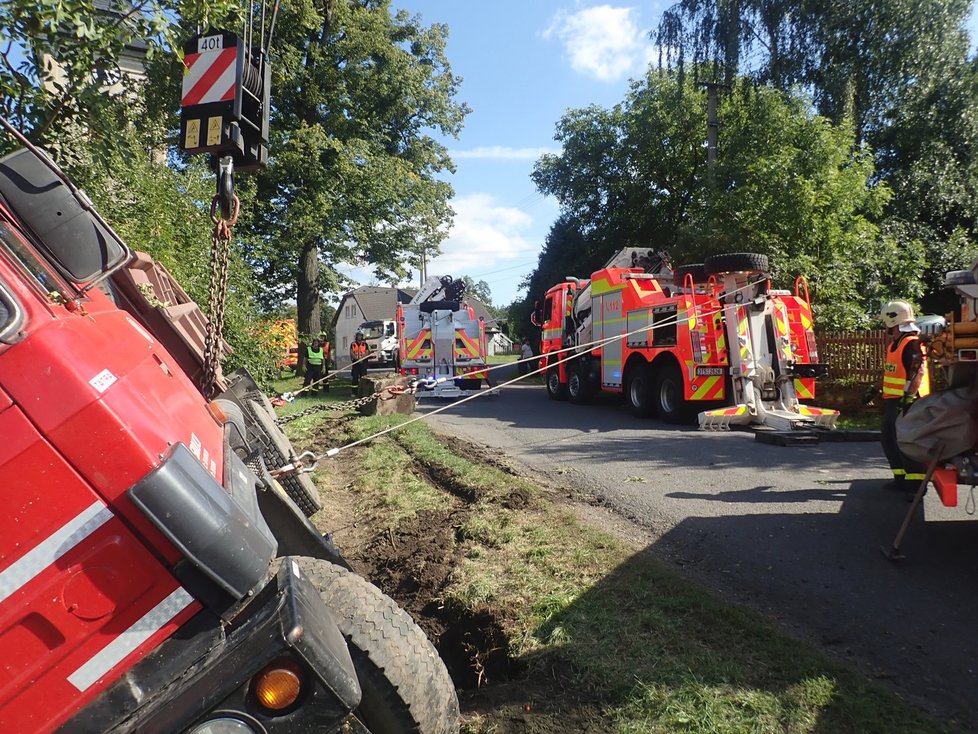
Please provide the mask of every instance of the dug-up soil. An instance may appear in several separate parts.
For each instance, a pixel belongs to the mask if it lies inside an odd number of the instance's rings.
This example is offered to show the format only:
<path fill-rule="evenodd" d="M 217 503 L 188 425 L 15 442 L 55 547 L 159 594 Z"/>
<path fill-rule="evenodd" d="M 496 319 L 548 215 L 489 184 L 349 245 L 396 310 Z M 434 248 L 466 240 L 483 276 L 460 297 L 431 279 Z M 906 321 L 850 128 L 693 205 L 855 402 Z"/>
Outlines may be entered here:
<path fill-rule="evenodd" d="M 334 541 L 352 567 L 408 611 L 438 649 L 458 689 L 464 730 L 472 734 L 541 734 L 577 732 L 603 734 L 615 728 L 597 705 L 580 700 L 580 693 L 568 686 L 558 665 L 545 669 L 525 665 L 507 655 L 509 643 L 503 631 L 505 609 L 459 610 L 442 602 L 450 573 L 457 563 L 456 533 L 468 514 L 471 497 L 418 464 L 413 468 L 421 477 L 457 498 L 450 510 L 427 511 L 392 528 L 378 528 L 372 523 L 356 523 L 351 484 L 360 460 L 355 450 L 341 453 L 329 463 L 329 472 L 319 476 L 318 483 L 323 509 L 313 518 L 318 527 L 333 534 Z M 491 464 L 515 474 L 520 471 L 482 448 L 456 439 L 448 439 L 453 450 L 475 462 Z M 301 443 L 316 446 L 331 445 L 338 431 L 336 424 L 326 423 Z"/>

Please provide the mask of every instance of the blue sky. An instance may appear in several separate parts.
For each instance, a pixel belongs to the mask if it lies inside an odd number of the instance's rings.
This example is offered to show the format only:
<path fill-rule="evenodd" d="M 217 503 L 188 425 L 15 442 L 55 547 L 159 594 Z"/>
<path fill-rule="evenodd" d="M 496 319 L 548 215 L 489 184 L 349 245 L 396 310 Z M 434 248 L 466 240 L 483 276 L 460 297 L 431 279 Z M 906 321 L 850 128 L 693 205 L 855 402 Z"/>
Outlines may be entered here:
<path fill-rule="evenodd" d="M 624 99 L 630 79 L 641 77 L 648 64 L 655 61 L 656 49 L 647 34 L 657 25 L 660 14 L 671 2 L 657 1 L 632 4 L 605 4 L 575 0 L 393 0 L 392 7 L 420 15 L 426 24 L 444 23 L 449 26 L 447 54 L 454 73 L 463 79 L 458 99 L 473 108 L 458 139 L 444 140 L 457 166 L 456 174 L 444 176 L 455 188 L 455 221 L 441 248 L 443 253 L 429 263 L 428 274 L 472 277 L 489 283 L 495 305 L 507 305 L 520 294 L 519 282 L 530 272 L 558 210 L 555 200 L 538 194 L 529 177 L 535 160 L 544 152 L 556 152 L 555 125 L 566 110 L 596 104 L 608 108 Z M 975 39 L 978 23 L 973 13 L 969 26 Z"/>

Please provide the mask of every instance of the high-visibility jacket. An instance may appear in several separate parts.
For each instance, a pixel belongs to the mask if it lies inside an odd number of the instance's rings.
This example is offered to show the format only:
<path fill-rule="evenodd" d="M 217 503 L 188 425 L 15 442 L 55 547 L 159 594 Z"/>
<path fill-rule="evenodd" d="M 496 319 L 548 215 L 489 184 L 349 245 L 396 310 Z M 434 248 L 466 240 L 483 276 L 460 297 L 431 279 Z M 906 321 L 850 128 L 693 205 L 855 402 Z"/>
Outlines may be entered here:
<path fill-rule="evenodd" d="M 366 356 L 368 351 L 368 346 L 366 342 L 361 342 L 353 341 L 350 348 L 352 359 L 357 360 Z"/>
<path fill-rule="evenodd" d="M 314 351 L 311 347 L 307 347 L 307 360 L 308 364 L 316 366 L 323 364 L 324 358 L 324 352 L 322 348 Z"/>
<path fill-rule="evenodd" d="M 915 335 L 908 335 L 900 340 L 894 348 L 887 348 L 883 380 L 882 395 L 884 399 L 902 398 L 913 375 L 908 375 L 907 369 L 904 362 L 904 352 L 909 344 L 919 342 L 919 338 Z M 929 394 L 930 390 L 926 346 L 921 343 L 920 347 L 923 364 L 923 376 L 917 394 L 920 398 Z"/>

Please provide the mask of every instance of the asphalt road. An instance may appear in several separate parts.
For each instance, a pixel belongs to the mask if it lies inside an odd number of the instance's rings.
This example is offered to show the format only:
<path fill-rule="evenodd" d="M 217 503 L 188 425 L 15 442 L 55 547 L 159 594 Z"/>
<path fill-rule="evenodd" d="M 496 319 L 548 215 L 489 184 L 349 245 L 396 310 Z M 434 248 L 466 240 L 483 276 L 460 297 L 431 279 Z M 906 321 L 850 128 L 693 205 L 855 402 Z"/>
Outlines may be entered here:
<path fill-rule="evenodd" d="M 501 389 L 499 396 L 458 404 L 428 420 L 434 428 L 498 450 L 587 500 L 596 499 L 649 532 L 651 552 L 730 600 L 750 604 L 788 629 L 847 660 L 943 718 L 956 720 L 965 730 L 978 731 L 978 522 L 931 524 L 915 516 L 902 547 L 907 558 L 896 565 L 883 557 L 879 546 L 890 546 L 910 505 L 903 496 L 881 488 L 890 473 L 877 443 L 838 443 L 785 447 L 758 443 L 750 431 L 711 433 L 634 418 L 623 404 L 603 399 L 587 407 L 549 400 L 543 386 L 517 385 Z M 421 399 L 418 410 L 425 413 L 445 404 Z"/>

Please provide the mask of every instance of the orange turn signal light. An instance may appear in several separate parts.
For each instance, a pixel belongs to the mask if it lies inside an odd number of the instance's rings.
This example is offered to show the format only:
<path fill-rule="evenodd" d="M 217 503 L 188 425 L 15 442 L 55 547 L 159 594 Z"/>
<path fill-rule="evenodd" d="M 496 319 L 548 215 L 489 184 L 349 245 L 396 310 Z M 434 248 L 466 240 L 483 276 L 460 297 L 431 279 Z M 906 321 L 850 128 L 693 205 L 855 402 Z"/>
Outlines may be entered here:
<path fill-rule="evenodd" d="M 207 404 L 208 410 L 214 420 L 221 426 L 228 422 L 228 417 L 218 402 L 212 401 Z"/>
<path fill-rule="evenodd" d="M 255 676 L 252 682 L 252 689 L 259 704 L 272 711 L 279 711 L 289 708 L 297 701 L 302 691 L 302 679 L 301 670 L 297 663 L 291 660 L 283 658 L 275 661 L 266 667 Z"/>

